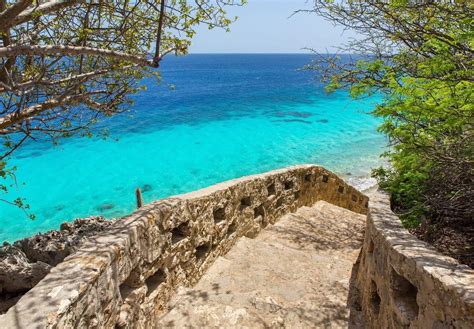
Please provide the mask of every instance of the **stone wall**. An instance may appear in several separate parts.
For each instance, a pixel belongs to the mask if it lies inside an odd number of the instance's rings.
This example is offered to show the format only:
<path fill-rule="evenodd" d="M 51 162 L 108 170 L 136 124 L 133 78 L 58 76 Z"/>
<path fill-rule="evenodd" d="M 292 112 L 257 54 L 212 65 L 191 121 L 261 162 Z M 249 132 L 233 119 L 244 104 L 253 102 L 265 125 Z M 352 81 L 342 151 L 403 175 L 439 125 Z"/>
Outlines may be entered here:
<path fill-rule="evenodd" d="M 113 328 L 137 328 L 152 327 L 156 320 L 166 309 L 168 301 L 178 286 L 193 286 L 218 256 L 225 254 L 240 236 L 254 237 L 265 226 L 276 221 L 285 214 L 303 206 L 311 206 L 320 199 L 363 214 L 367 212 L 368 198 L 330 172 L 318 166 L 304 165 L 243 178 L 223 183 L 201 190 L 165 199 L 146 205 L 129 216 L 115 222 L 106 232 L 91 238 L 80 249 L 57 266 L 4 315 L 0 316 L 1 328 Z"/>
<path fill-rule="evenodd" d="M 467 265 L 461 265 L 451 258 L 440 254 L 427 244 L 419 240 L 402 227 L 400 220 L 390 209 L 388 196 L 378 191 L 371 197 L 364 243 L 357 263 L 354 267 L 349 300 L 351 308 L 351 323 L 353 327 L 374 328 L 474 328 L 474 272 Z"/>

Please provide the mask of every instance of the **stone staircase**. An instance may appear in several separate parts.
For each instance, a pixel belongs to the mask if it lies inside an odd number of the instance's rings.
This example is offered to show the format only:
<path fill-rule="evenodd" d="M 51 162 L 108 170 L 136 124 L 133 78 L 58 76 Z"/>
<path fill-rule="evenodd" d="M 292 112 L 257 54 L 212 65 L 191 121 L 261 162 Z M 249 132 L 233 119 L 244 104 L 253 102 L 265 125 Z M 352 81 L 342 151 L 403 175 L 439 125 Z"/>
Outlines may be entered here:
<path fill-rule="evenodd" d="M 105 230 L 87 238 L 78 250 L 64 259 L 0 317 L 0 328 L 121 328 L 125 329 L 162 327 L 191 328 L 332 328 L 338 327 L 363 328 L 474 328 L 474 272 L 469 267 L 441 254 L 409 233 L 390 209 L 389 196 L 381 192 L 363 194 L 326 169 L 313 165 L 300 165 L 224 182 L 199 190 L 155 201 L 116 221 Z"/>
<path fill-rule="evenodd" d="M 352 266 L 356 259 L 362 244 L 366 217 L 320 200 L 312 207 L 302 207 L 297 212 L 285 215 L 274 225 L 269 225 L 254 239 L 242 237 L 226 256 L 219 257 L 197 284 L 191 288 L 180 288 L 170 303 L 170 310 L 158 320 L 157 327 L 190 328 L 281 328 L 335 328 L 348 326 L 349 314 L 347 299 Z"/>

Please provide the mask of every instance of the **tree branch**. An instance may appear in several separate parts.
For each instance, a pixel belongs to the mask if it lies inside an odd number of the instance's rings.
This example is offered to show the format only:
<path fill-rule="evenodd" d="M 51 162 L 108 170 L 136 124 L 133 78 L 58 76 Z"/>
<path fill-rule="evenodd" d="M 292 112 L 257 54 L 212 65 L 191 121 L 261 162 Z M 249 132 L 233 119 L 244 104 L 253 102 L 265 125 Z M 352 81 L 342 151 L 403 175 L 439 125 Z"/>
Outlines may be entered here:
<path fill-rule="evenodd" d="M 154 63 L 157 67 L 160 60 L 161 55 L 160 53 L 161 39 L 163 31 L 163 26 L 165 14 L 165 4 L 166 0 L 161 0 L 160 3 L 160 12 L 159 21 L 158 25 L 156 42 L 155 49 L 155 55 L 153 59 Z"/>
<path fill-rule="evenodd" d="M 63 96 L 56 98 L 52 98 L 42 103 L 33 105 L 20 111 L 13 112 L 6 115 L 0 118 L 0 131 L 17 123 L 23 121 L 28 118 L 39 114 L 43 112 L 54 108 L 61 105 L 69 105 L 76 104 L 82 101 L 86 97 L 91 95 L 104 93 L 104 91 L 96 91 L 68 96 Z"/>
<path fill-rule="evenodd" d="M 6 57 L 22 55 L 87 55 L 104 56 L 130 62 L 144 66 L 150 66 L 155 67 L 153 61 L 137 55 L 134 55 L 118 51 L 105 49 L 79 46 L 51 45 L 44 46 L 38 45 L 19 45 L 15 46 L 0 47 L 0 57 Z"/>
<path fill-rule="evenodd" d="M 0 31 L 4 30 L 10 27 L 24 23 L 32 20 L 39 17 L 56 11 L 60 9 L 73 6 L 77 4 L 85 2 L 85 0 L 54 0 L 35 6 L 33 6 L 27 9 L 27 8 L 32 2 L 32 0 L 20 0 L 19 2 L 6 10 L 5 12 L 12 9 L 13 7 L 18 6 L 18 8 L 15 12 L 11 13 L 7 16 L 8 13 L 5 13 L 5 19 L 2 17 L 3 13 L 0 13 Z M 26 3 L 26 6 L 20 7 L 19 4 L 22 3 Z"/>
<path fill-rule="evenodd" d="M 5 29 L 14 25 L 13 22 L 18 15 L 28 7 L 34 1 L 30 0 L 20 0 L 8 8 L 4 9 L 0 14 L 0 31 L 5 30 Z"/>
<path fill-rule="evenodd" d="M 133 65 L 129 65 L 119 68 L 114 68 L 112 67 L 89 72 L 86 73 L 69 76 L 65 78 L 57 80 L 31 80 L 11 86 L 5 84 L 0 81 L 0 92 L 9 91 L 13 92 L 19 90 L 31 87 L 36 85 L 51 86 L 72 82 L 81 81 L 86 81 L 90 78 L 112 72 L 116 72 L 119 71 L 139 67 L 135 64 Z"/>

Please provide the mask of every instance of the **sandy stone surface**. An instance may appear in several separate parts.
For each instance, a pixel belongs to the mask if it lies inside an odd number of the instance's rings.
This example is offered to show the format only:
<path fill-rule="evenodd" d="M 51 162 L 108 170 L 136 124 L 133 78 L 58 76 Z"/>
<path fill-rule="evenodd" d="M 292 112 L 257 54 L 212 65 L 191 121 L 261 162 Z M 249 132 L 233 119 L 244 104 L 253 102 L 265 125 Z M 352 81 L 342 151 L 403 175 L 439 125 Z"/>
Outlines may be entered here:
<path fill-rule="evenodd" d="M 194 288 L 181 288 L 171 302 L 170 311 L 159 320 L 156 327 L 193 328 L 331 328 L 347 327 L 349 312 L 346 305 L 352 266 L 356 259 L 363 239 L 363 232 L 365 225 L 365 216 L 332 205 L 321 200 L 313 207 L 301 207 L 297 213 L 285 215 L 277 224 L 268 226 L 256 239 L 242 238 L 224 258 L 220 256 Z"/>

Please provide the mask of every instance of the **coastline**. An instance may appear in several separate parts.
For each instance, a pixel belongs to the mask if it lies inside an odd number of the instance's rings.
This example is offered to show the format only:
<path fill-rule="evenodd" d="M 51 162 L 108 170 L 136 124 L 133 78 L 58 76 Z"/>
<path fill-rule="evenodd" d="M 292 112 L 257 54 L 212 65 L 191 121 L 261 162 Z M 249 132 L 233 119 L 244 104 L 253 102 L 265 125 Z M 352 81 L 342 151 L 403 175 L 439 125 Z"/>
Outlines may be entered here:
<path fill-rule="evenodd" d="M 380 163 L 379 155 L 385 151 L 385 137 L 376 131 L 380 121 L 368 114 L 378 97 L 355 102 L 345 91 L 326 95 L 321 84 L 315 84 L 311 73 L 295 70 L 307 63 L 305 56 L 216 56 L 209 57 L 203 56 L 177 58 L 163 65 L 163 73 L 168 82 L 176 86 L 175 90 L 146 81 L 147 91 L 135 96 L 130 115 L 118 115 L 101 124 L 100 128 L 108 126 L 111 134 L 109 139 L 64 139 L 56 146 L 40 142 L 22 146 L 10 162 L 17 167 L 16 175 L 21 189 L 12 191 L 11 198 L 22 196 L 30 206 L 30 212 L 36 216 L 35 222 L 29 221 L 19 209 L 0 203 L 0 219 L 5 224 L 0 230 L 0 241 L 7 240 L 11 242 L 33 234 L 56 228 L 66 219 L 82 218 L 95 214 L 110 218 L 120 217 L 134 210 L 134 190 L 142 186 L 143 197 L 146 202 L 212 185 L 225 180 L 301 163 L 317 163 L 336 172 L 351 172 L 354 176 L 364 175 Z"/>
<path fill-rule="evenodd" d="M 347 179 L 345 179 L 347 182 L 358 190 L 364 193 L 365 192 L 373 190 L 375 188 L 377 188 L 378 184 L 376 179 L 372 177 L 368 176 L 359 176 L 357 177 L 350 177 Z"/>
<path fill-rule="evenodd" d="M 359 176 L 354 176 L 347 174 L 339 174 L 340 177 L 350 185 L 357 189 L 359 191 L 363 193 L 366 193 L 372 191 L 378 187 L 378 184 L 376 179 L 372 177 L 368 174 L 363 176 L 357 175 Z"/>

